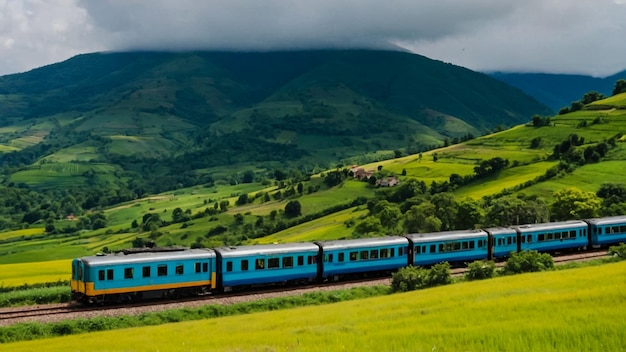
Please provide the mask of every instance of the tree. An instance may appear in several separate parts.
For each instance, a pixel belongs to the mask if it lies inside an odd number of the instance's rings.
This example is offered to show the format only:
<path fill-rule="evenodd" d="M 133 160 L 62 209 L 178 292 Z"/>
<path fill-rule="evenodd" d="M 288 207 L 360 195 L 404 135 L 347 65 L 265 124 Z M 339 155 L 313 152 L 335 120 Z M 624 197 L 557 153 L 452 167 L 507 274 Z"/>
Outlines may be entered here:
<path fill-rule="evenodd" d="M 621 93 L 625 93 L 626 91 L 626 80 L 622 79 L 620 79 L 616 81 L 615 86 L 613 90 L 612 95 L 616 95 Z"/>
<path fill-rule="evenodd" d="M 603 203 L 605 206 L 609 206 L 612 204 L 617 204 L 626 202 L 626 187 L 622 184 L 618 184 L 604 183 L 596 193 L 597 197 L 603 198 Z"/>
<path fill-rule="evenodd" d="M 459 203 L 454 225 L 456 229 L 473 229 L 477 225 L 483 223 L 483 216 L 484 218 L 483 209 L 479 202 L 470 198 L 466 198 Z"/>
<path fill-rule="evenodd" d="M 383 229 L 379 219 L 374 216 L 369 216 L 355 226 L 353 234 L 354 233 L 355 237 L 367 237 L 378 236 L 383 233 Z"/>
<path fill-rule="evenodd" d="M 379 216 L 381 225 L 387 230 L 391 233 L 396 233 L 401 215 L 402 215 L 400 209 L 395 205 L 390 205 L 385 207 L 380 211 Z"/>
<path fill-rule="evenodd" d="M 441 230 L 450 230 L 454 229 L 454 224 L 457 216 L 458 208 L 458 204 L 454 197 L 451 193 L 437 193 L 431 198 L 431 202 L 435 207 L 435 215 L 441 222 Z"/>
<path fill-rule="evenodd" d="M 581 103 L 585 105 L 593 102 L 599 100 L 603 99 L 606 97 L 604 95 L 595 91 L 591 91 L 584 94 L 581 100 Z"/>
<path fill-rule="evenodd" d="M 553 218 L 557 220 L 564 220 L 581 219 L 598 217 L 601 206 L 601 201 L 596 194 L 589 192 L 584 192 L 569 188 L 565 188 L 554 193 L 555 200 L 551 207 L 551 213 Z"/>
<path fill-rule="evenodd" d="M 245 171 L 243 175 L 242 183 L 252 183 L 254 180 L 254 172 L 250 170 L 246 171 Z"/>
<path fill-rule="evenodd" d="M 284 210 L 286 216 L 289 217 L 296 217 L 300 215 L 301 215 L 301 206 L 300 202 L 296 200 L 292 200 L 287 203 Z"/>
<path fill-rule="evenodd" d="M 422 232 L 426 231 L 431 232 L 432 228 L 438 226 L 432 226 L 434 220 L 430 219 L 427 227 L 427 217 L 434 217 L 436 209 L 434 205 L 428 201 L 425 201 L 417 205 L 412 206 L 404 215 L 402 219 L 403 219 L 403 227 L 407 233 L 413 233 Z M 439 228 L 441 225 L 441 221 L 439 221 Z"/>
<path fill-rule="evenodd" d="M 247 193 L 244 193 L 239 196 L 236 202 L 236 205 L 244 205 L 248 203 L 249 197 Z"/>

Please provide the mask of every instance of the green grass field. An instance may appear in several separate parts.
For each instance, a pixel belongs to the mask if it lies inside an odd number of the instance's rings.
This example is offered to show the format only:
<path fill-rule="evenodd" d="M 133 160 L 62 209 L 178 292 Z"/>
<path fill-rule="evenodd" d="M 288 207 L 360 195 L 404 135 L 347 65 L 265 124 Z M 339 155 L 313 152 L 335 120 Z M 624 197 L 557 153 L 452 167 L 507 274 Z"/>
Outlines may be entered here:
<path fill-rule="evenodd" d="M 253 351 L 521 351 L 623 351 L 626 347 L 623 333 L 626 328 L 626 290 L 625 262 L 595 267 L 529 274 L 451 285 L 406 293 L 325 305 L 221 318 L 95 333 L 42 340 L 5 344 L 7 349 L 15 352 L 39 350 L 52 351 L 82 350 L 87 351 L 168 351 L 172 350 Z"/>

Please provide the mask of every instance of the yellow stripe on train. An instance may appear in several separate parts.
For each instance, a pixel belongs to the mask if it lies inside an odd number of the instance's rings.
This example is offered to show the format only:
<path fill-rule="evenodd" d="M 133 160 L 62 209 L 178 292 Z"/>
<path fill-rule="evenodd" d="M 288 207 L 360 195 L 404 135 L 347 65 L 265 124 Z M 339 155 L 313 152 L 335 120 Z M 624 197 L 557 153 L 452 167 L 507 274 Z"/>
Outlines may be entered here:
<path fill-rule="evenodd" d="M 181 283 L 175 283 L 154 285 L 142 286 L 126 287 L 122 288 L 100 289 L 94 289 L 94 282 L 87 282 L 85 296 L 93 296 L 110 294 L 114 294 L 149 291 L 159 290 L 176 289 L 180 288 L 197 287 L 206 286 L 215 288 L 215 281 L 209 281 L 201 281 Z"/>

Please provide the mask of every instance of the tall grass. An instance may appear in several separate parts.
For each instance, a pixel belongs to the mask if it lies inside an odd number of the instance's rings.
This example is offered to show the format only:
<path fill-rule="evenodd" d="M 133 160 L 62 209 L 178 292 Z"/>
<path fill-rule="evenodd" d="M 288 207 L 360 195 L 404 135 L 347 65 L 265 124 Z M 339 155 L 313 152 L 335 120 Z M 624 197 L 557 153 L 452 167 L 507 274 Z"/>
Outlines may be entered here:
<path fill-rule="evenodd" d="M 5 346 L 10 351 L 29 351 L 33 350 L 64 351 L 68 348 L 93 351 L 131 350 L 136 351 L 167 350 L 256 351 L 563 351 L 621 351 L 626 347 L 623 336 L 626 326 L 625 262 L 598 267 L 528 274 L 440 287 L 419 291 L 332 304 L 181 323 L 97 333 L 30 342 L 10 343 Z M 30 324 L 21 326 L 21 334 L 43 331 L 48 327 Z M 57 335 L 72 333 L 73 326 L 63 323 L 53 328 Z M 95 320 L 83 322 L 82 326 L 104 326 L 105 322 Z M 186 315 L 197 317 L 197 310 L 190 310 Z"/>

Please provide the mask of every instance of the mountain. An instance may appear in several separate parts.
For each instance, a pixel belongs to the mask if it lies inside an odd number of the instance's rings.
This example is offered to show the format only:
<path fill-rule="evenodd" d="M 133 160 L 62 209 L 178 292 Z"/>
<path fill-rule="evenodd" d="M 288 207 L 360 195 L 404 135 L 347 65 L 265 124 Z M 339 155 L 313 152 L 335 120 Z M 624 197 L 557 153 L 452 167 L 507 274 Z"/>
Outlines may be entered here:
<path fill-rule="evenodd" d="M 96 53 L 76 56 L 66 61 L 19 74 L 0 77 L 0 163 L 5 169 L 5 182 L 43 189 L 89 186 L 125 188 L 130 184 L 148 191 L 159 191 L 222 178 L 237 182 L 243 172 L 252 170 L 258 174 L 277 167 L 316 168 L 367 158 L 380 158 L 380 152 L 415 152 L 442 145 L 445 138 L 462 139 L 482 134 L 499 126 L 512 126 L 529 121 L 532 114 L 549 114 L 548 108 L 522 92 L 484 74 L 405 52 L 355 50 L 321 50 L 273 52 L 152 52 Z"/>
<path fill-rule="evenodd" d="M 494 78 L 520 89 L 544 104 L 545 104 L 555 111 L 559 111 L 562 107 L 569 106 L 572 102 L 580 100 L 585 93 L 592 91 L 596 91 L 607 96 L 611 96 L 616 81 L 620 79 L 626 79 L 626 71 L 623 71 L 608 77 L 602 78 L 580 75 L 553 74 L 537 73 L 504 73 L 500 72 L 489 74 Z"/>

